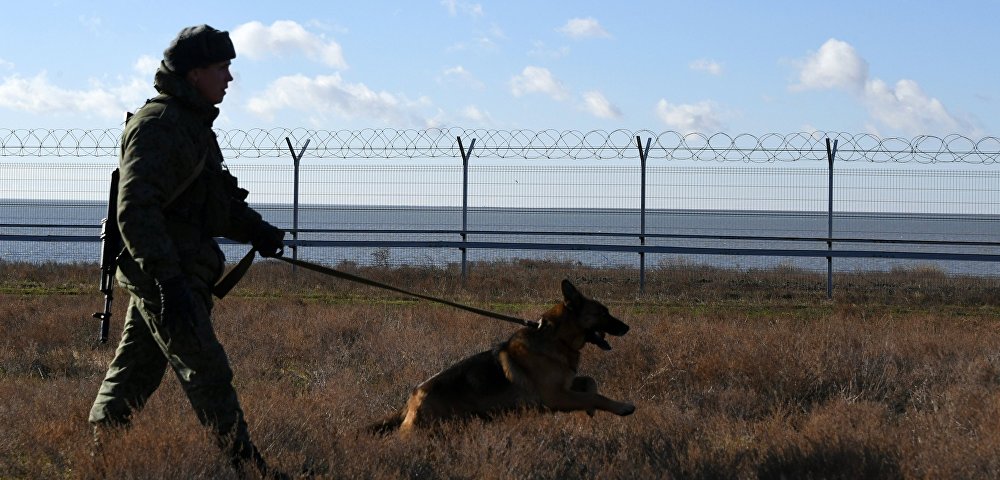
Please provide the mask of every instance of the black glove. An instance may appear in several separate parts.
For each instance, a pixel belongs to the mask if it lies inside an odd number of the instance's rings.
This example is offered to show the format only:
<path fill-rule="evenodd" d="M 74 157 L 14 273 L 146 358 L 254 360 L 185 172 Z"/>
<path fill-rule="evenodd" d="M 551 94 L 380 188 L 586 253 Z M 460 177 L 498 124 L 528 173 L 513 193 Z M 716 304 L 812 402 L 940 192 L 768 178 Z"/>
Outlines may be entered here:
<path fill-rule="evenodd" d="M 254 248 L 259 252 L 262 257 L 275 257 L 280 256 L 283 252 L 283 245 L 284 231 L 264 221 L 255 231 L 251 243 Z"/>
<path fill-rule="evenodd" d="M 182 324 L 189 325 L 193 328 L 195 323 L 196 314 L 194 296 L 187 279 L 182 274 L 158 283 L 161 305 L 161 324 L 171 327 Z"/>

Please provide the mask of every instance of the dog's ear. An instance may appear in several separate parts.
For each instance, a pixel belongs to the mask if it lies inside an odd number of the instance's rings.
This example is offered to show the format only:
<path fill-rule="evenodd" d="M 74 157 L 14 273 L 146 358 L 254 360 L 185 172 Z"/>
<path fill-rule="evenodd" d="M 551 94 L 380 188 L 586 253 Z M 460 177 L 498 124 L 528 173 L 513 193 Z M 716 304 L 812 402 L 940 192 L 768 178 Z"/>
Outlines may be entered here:
<path fill-rule="evenodd" d="M 571 306 L 580 304 L 584 301 L 584 297 L 568 279 L 564 279 L 561 284 L 562 291 L 566 304 Z"/>

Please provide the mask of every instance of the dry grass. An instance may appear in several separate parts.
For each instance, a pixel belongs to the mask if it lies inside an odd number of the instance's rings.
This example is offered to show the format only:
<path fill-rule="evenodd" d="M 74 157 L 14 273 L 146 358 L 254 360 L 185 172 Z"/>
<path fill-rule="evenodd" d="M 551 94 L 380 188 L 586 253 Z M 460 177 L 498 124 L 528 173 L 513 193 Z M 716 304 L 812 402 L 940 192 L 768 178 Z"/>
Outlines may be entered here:
<path fill-rule="evenodd" d="M 216 329 L 230 355 L 253 436 L 272 464 L 293 473 L 305 469 L 324 478 L 999 478 L 1000 469 L 1000 280 L 951 278 L 929 269 L 838 277 L 834 302 L 825 300 L 824 277 L 786 269 L 739 273 L 692 266 L 664 267 L 648 274 L 646 294 L 639 295 L 635 272 L 594 269 L 561 263 L 523 262 L 474 266 L 464 287 L 456 270 L 401 269 L 359 270 L 363 274 L 421 291 L 532 319 L 558 298 L 558 280 L 567 276 L 634 328 L 607 353 L 588 347 L 580 370 L 598 379 L 605 394 L 637 404 L 634 416 L 523 413 L 488 422 L 447 424 L 441 435 L 401 439 L 360 434 L 365 425 L 401 406 L 409 389 L 441 368 L 508 336 L 516 326 L 382 292 L 264 261 L 215 310 Z M 228 478 L 232 476 L 170 375 L 130 430 L 110 440 L 111 446 L 93 456 L 86 416 L 114 348 L 93 346 L 98 323 L 89 316 L 101 306 L 94 266 L 0 264 L 0 398 L 0 478 Z M 119 289 L 112 334 L 120 332 L 125 300 Z"/>

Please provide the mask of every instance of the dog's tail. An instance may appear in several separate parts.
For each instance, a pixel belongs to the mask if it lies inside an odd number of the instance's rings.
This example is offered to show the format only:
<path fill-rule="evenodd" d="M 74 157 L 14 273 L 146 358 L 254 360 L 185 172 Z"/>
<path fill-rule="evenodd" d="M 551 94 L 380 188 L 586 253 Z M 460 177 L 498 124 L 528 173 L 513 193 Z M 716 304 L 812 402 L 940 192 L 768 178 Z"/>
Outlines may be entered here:
<path fill-rule="evenodd" d="M 398 430 L 401 425 L 403 420 L 403 416 L 402 412 L 397 412 L 382 419 L 368 426 L 365 430 L 369 433 L 375 435 L 386 435 L 395 431 Z"/>

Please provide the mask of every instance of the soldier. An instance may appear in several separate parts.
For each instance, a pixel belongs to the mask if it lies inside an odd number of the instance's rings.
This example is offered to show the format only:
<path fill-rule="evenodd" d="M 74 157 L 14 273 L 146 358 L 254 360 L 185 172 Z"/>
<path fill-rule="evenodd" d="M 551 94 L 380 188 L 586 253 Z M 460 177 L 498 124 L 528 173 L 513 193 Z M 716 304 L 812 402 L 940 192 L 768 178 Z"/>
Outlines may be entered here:
<path fill-rule="evenodd" d="M 266 222 L 245 201 L 248 192 L 237 185 L 237 179 L 227 171 L 212 126 L 232 77 L 229 68 L 236 52 L 227 32 L 203 25 L 183 29 L 166 50 L 153 84 L 160 95 L 150 100 L 127 121 L 121 138 L 120 173 L 117 210 L 118 224 L 125 247 L 118 260 L 117 280 L 131 296 L 122 337 L 88 417 L 99 437 L 108 428 L 127 427 L 134 410 L 141 409 L 160 383 L 168 364 L 173 369 L 201 423 L 213 429 L 220 446 L 238 471 L 248 462 L 266 477 L 268 468 L 252 441 L 232 382 L 233 376 L 226 353 L 215 335 L 210 316 L 213 303 L 211 288 L 223 273 L 225 258 L 214 236 L 251 244 L 264 258 L 281 255 L 284 232 Z"/>

